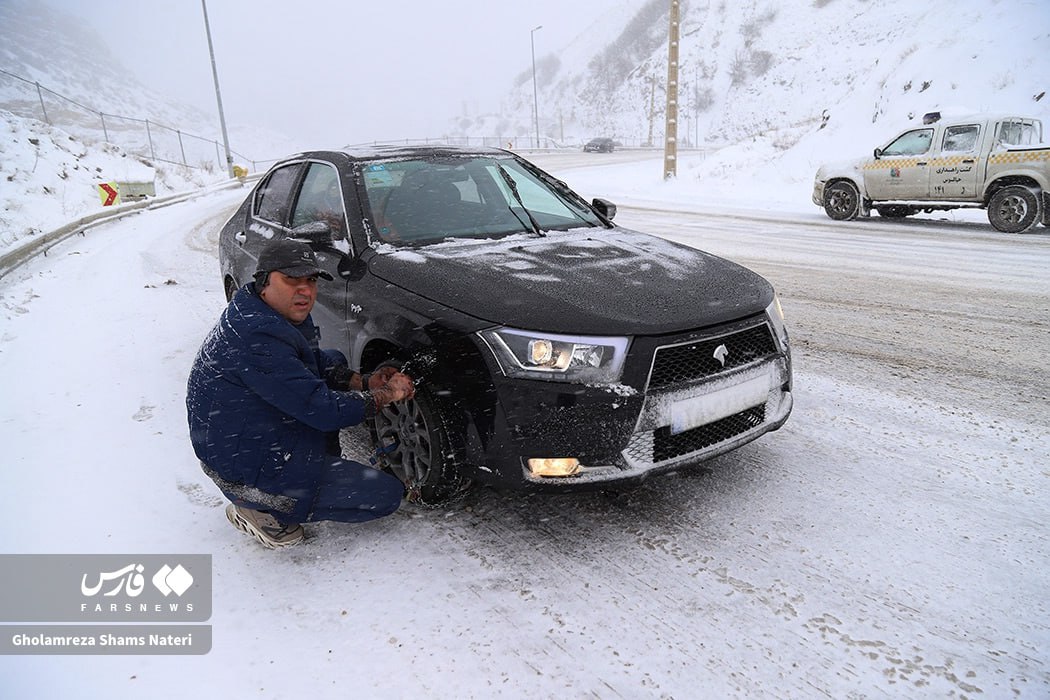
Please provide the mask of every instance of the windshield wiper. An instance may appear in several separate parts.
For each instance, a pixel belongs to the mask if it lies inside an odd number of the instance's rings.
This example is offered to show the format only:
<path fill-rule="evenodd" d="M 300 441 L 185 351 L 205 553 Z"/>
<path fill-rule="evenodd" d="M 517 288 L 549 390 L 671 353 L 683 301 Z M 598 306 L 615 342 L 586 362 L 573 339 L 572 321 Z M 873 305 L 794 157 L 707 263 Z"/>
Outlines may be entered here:
<path fill-rule="evenodd" d="M 541 229 L 533 215 L 524 204 L 522 199 L 519 194 L 517 186 L 513 179 L 503 166 L 497 162 L 496 167 L 516 200 L 528 217 L 534 231 L 538 235 L 542 237 L 547 236 Z M 516 215 L 512 209 L 510 209 L 511 213 Z"/>

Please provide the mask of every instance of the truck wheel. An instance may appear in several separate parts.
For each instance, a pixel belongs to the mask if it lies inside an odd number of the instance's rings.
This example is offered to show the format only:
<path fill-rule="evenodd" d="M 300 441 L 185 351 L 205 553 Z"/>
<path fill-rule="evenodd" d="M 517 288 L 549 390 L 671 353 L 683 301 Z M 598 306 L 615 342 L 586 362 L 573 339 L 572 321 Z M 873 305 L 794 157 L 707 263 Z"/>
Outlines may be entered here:
<path fill-rule="evenodd" d="M 991 197 L 988 208 L 988 218 L 993 227 L 1002 232 L 1011 233 L 1023 233 L 1029 231 L 1040 220 L 1041 211 L 1040 198 L 1038 193 L 1027 187 L 1019 185 L 1010 185 L 999 190 Z"/>
<path fill-rule="evenodd" d="M 838 181 L 826 187 L 824 191 L 823 199 L 825 211 L 829 217 L 835 220 L 850 220 L 858 217 L 860 200 L 858 188 L 850 181 Z"/>
<path fill-rule="evenodd" d="M 438 506 L 452 501 L 465 494 L 471 482 L 460 476 L 458 467 L 462 451 L 458 446 L 457 435 L 447 425 L 435 398 L 424 388 L 419 390 L 413 399 L 389 404 L 377 413 L 369 428 L 382 466 L 406 485 L 409 500 L 419 505 Z"/>

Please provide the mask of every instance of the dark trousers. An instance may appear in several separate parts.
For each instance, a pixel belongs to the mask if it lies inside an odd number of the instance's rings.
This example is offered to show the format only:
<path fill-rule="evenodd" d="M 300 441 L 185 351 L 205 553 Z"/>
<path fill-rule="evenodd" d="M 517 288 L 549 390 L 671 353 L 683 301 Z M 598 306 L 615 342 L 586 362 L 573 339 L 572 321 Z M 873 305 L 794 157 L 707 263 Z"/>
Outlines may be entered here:
<path fill-rule="evenodd" d="M 274 494 L 263 492 L 259 489 L 227 481 L 205 465 L 204 470 L 217 484 L 229 500 L 238 506 L 268 512 L 283 524 L 324 521 L 353 522 L 364 522 L 391 514 L 400 506 L 405 491 L 404 486 L 398 479 L 386 473 L 356 462 L 329 456 L 317 471 L 317 479 L 310 489 L 300 489 Z"/>
<path fill-rule="evenodd" d="M 292 514 L 294 522 L 336 521 L 341 522 L 364 522 L 391 514 L 399 508 L 405 492 L 402 482 L 389 474 L 353 461 L 332 457 L 310 503 L 298 502 Z M 280 520 L 282 515 L 273 513 Z"/>

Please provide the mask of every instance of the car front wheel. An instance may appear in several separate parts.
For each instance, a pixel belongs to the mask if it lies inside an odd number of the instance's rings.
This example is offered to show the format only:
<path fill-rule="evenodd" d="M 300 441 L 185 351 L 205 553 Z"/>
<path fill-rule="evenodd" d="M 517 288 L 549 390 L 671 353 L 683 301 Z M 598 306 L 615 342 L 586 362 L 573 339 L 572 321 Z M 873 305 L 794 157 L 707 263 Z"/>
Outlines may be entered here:
<path fill-rule="evenodd" d="M 826 186 L 823 196 L 824 207 L 828 216 L 835 220 L 850 220 L 858 217 L 860 200 L 858 188 L 850 181 L 839 181 Z"/>
<path fill-rule="evenodd" d="M 1000 189 L 991 197 L 988 208 L 988 218 L 993 227 L 1002 232 L 1011 233 L 1025 233 L 1035 226 L 1040 217 L 1040 199 L 1038 193 L 1027 187 L 1019 185 L 1012 185 Z"/>
<path fill-rule="evenodd" d="M 443 416 L 437 400 L 423 387 L 414 398 L 389 404 L 377 413 L 369 428 L 381 465 L 406 485 L 409 500 L 420 505 L 437 506 L 451 501 L 464 494 L 471 483 L 460 476 L 458 467 L 462 452 L 457 432 L 451 429 Z"/>

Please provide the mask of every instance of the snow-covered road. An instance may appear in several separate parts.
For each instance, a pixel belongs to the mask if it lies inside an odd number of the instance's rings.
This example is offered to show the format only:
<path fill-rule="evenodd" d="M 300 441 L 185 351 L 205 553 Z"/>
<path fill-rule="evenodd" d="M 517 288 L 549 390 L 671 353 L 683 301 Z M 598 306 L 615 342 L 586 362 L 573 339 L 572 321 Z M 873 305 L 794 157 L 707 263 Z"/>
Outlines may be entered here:
<path fill-rule="evenodd" d="M 834 224 L 816 213 L 779 216 L 724 211 L 698 215 L 622 207 L 617 221 L 726 255 L 767 275 L 781 293 L 794 343 L 796 408 L 785 428 L 694 470 L 657 479 L 630 493 L 520 496 L 481 489 L 447 510 L 403 509 L 389 519 L 361 526 L 317 525 L 305 545 L 283 553 L 265 551 L 225 523 L 220 495 L 200 472 L 187 442 L 183 402 L 185 376 L 197 346 L 223 306 L 214 235 L 244 193 L 228 192 L 122 220 L 70 241 L 0 282 L 0 381 L 5 395 L 0 423 L 7 461 L 0 477 L 9 552 L 200 552 L 214 555 L 214 649 L 204 657 L 0 657 L 5 697 L 377 697 L 381 698 L 1046 697 L 1050 694 L 1050 466 L 1050 388 L 1045 357 L 1050 344 L 1050 235 L 1007 236 L 975 224 L 921 221 Z"/>

